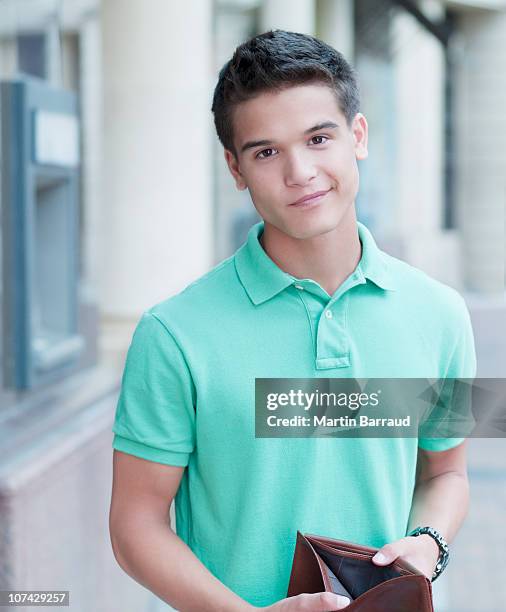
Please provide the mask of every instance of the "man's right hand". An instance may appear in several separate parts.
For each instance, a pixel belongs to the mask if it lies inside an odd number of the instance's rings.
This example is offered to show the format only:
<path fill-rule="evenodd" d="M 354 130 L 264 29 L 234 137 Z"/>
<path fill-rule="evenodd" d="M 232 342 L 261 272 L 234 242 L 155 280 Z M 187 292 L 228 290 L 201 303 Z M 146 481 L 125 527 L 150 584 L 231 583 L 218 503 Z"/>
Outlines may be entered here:
<path fill-rule="evenodd" d="M 280 600 L 274 604 L 264 607 L 258 608 L 266 612 L 331 612 L 345 608 L 350 604 L 350 600 L 343 596 L 328 592 L 321 592 L 312 594 L 305 593 Z"/>

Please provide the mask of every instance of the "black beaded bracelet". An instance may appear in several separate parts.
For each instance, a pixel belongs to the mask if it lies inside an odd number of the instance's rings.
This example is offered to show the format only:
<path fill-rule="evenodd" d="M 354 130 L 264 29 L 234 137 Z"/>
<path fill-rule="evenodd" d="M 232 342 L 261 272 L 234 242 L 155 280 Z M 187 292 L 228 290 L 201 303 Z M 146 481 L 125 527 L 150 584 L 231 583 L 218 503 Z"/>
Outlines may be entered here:
<path fill-rule="evenodd" d="M 416 537 L 422 534 L 426 534 L 432 537 L 436 542 L 439 548 L 440 553 L 431 581 L 434 582 L 440 575 L 446 567 L 449 561 L 449 547 L 446 541 L 440 533 L 432 527 L 426 526 L 422 527 L 417 527 L 407 535 Z"/>

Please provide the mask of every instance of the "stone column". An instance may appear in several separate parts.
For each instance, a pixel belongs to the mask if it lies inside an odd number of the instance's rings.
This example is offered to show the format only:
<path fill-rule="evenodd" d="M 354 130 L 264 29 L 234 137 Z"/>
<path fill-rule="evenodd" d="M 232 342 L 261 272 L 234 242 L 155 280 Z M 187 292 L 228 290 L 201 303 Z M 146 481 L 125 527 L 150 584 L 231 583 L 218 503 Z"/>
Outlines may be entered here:
<path fill-rule="evenodd" d="M 397 156 L 396 177 L 397 209 L 395 226 L 403 243 L 404 259 L 442 281 L 457 287 L 461 285 L 457 231 L 443 230 L 444 181 L 444 85 L 445 63 L 444 49 L 440 42 L 410 15 L 400 10 L 394 18 L 392 36 L 392 51 L 395 64 L 397 88 L 396 99 Z M 443 17 L 443 6 L 434 0 L 425 0 L 419 5 L 427 17 L 436 22 Z"/>
<path fill-rule="evenodd" d="M 137 0 L 104 0 L 102 7 L 103 87 L 103 156 L 102 233 L 103 253 L 100 292 L 101 311 L 108 317 L 136 318 L 142 310 L 178 291 L 210 267 L 212 248 L 211 118 L 212 56 L 212 3 L 208 0 L 196 0 L 184 3 L 152 0 L 148 3 Z"/>
<path fill-rule="evenodd" d="M 320 0 L 317 21 L 317 34 L 321 39 L 342 53 L 349 62 L 353 64 L 354 58 L 354 4 L 352 0 Z"/>
<path fill-rule="evenodd" d="M 478 293 L 502 298 L 504 309 L 505 281 L 505 256 L 506 156 L 503 142 L 506 131 L 506 116 L 503 103 L 506 99 L 506 49 L 503 42 L 506 35 L 506 11 L 491 12 L 463 13 L 459 19 L 459 32 L 455 66 L 456 93 L 455 97 L 457 210 L 457 222 L 462 235 L 462 254 L 467 288 Z"/>
<path fill-rule="evenodd" d="M 315 31 L 315 0 L 298 0 L 295 2 L 291 0 L 264 0 L 261 7 L 260 18 L 260 29 L 262 32 L 270 29 L 282 29 L 292 31 L 300 32 L 313 35 Z"/>
<path fill-rule="evenodd" d="M 103 267 L 104 257 L 101 241 L 101 223 L 103 204 L 101 199 L 102 143 L 102 100 L 100 70 L 101 62 L 100 37 L 100 22 L 96 15 L 92 14 L 86 16 L 80 26 L 80 64 L 79 68 L 80 84 L 82 151 L 82 205 L 84 220 L 82 228 L 82 252 L 81 289 L 89 299 L 97 300 L 96 293 Z"/>

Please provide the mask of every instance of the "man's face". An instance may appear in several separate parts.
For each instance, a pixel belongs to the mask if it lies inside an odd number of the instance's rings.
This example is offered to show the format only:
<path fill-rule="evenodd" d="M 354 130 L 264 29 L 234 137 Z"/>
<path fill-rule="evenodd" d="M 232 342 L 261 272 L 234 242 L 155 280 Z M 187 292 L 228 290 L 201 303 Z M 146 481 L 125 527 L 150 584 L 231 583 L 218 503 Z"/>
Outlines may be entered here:
<path fill-rule="evenodd" d="M 332 231 L 353 208 L 359 184 L 357 160 L 367 158 L 367 123 L 364 116 L 358 113 L 349 128 L 332 91 L 325 84 L 307 84 L 287 88 L 279 92 L 263 93 L 237 106 L 233 114 L 234 139 L 238 160 L 229 150 L 225 150 L 225 158 L 239 189 L 248 189 L 255 207 L 264 221 L 293 238 L 309 238 Z M 323 196 L 301 205 L 292 204 L 301 198 L 317 192 L 327 192 Z"/>

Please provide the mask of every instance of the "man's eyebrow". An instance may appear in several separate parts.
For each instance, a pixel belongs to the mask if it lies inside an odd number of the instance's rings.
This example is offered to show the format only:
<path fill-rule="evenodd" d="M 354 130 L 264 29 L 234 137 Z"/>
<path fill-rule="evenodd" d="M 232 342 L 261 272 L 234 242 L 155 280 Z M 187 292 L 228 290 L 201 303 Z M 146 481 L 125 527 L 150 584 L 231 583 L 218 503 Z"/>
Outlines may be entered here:
<path fill-rule="evenodd" d="M 335 129 L 339 127 L 339 125 L 332 121 L 323 121 L 305 130 L 303 134 L 309 134 L 313 132 L 318 131 L 322 129 Z M 241 153 L 245 152 L 246 150 L 260 146 L 269 146 L 275 144 L 273 140 L 267 140 L 263 140 L 249 141 L 244 144 L 241 148 Z"/>
<path fill-rule="evenodd" d="M 315 131 L 318 131 L 322 129 L 326 129 L 329 128 L 334 129 L 340 127 L 335 123 L 331 121 L 325 121 L 320 123 L 319 123 L 310 128 L 306 130 L 305 130 L 304 134 L 309 134 Z"/>

